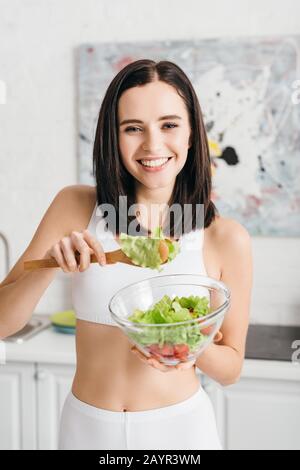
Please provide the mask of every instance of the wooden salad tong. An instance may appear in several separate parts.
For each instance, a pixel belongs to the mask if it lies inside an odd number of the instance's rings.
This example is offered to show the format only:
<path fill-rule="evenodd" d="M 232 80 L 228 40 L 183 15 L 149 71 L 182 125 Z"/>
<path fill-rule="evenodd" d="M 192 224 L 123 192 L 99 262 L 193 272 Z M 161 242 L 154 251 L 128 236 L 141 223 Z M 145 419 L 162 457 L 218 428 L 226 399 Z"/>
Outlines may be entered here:
<path fill-rule="evenodd" d="M 55 268 L 60 267 L 55 258 L 44 258 L 44 259 L 30 260 L 24 262 L 24 270 L 34 270 L 42 268 Z M 106 264 L 113 264 L 118 262 L 122 263 L 129 264 L 139 267 L 141 267 L 132 262 L 132 260 L 120 249 L 105 253 L 106 260 Z M 159 250 L 162 261 L 161 265 L 167 263 L 169 251 L 167 243 L 164 242 L 164 240 L 161 240 L 159 246 Z M 91 254 L 90 263 L 98 263 L 98 260 L 95 254 Z M 75 254 L 75 258 L 78 265 L 80 261 L 80 253 L 76 251 Z"/>

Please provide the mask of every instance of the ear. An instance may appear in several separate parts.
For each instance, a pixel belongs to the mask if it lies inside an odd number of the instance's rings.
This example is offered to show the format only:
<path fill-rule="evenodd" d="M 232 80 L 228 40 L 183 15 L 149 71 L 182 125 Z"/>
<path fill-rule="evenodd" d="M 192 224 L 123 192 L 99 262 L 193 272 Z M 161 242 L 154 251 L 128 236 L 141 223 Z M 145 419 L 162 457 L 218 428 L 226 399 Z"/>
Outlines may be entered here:
<path fill-rule="evenodd" d="M 191 132 L 188 143 L 188 148 L 191 148 L 192 144 L 192 132 Z"/>

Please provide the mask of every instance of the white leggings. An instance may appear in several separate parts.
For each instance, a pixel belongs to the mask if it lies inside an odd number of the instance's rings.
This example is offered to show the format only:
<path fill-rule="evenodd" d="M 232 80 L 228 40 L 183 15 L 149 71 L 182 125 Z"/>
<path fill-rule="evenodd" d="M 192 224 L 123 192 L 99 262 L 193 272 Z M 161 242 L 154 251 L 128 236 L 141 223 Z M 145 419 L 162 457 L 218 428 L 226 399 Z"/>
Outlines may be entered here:
<path fill-rule="evenodd" d="M 142 411 L 114 411 L 97 408 L 79 400 L 70 392 L 65 402 L 61 417 L 59 439 L 59 449 L 64 450 L 80 449 L 107 450 L 119 449 L 144 450 L 156 450 L 160 449 L 167 450 L 202 450 L 207 449 L 222 450 L 216 426 L 214 411 L 209 397 L 200 384 L 198 391 L 189 398 L 178 403 L 164 407 Z"/>

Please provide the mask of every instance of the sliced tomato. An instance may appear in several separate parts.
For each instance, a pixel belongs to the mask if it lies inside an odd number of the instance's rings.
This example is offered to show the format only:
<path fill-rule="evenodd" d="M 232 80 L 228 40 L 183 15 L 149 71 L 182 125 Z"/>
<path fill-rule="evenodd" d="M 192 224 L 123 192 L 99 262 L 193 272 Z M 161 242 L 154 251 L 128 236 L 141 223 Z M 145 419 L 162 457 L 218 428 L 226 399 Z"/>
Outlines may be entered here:
<path fill-rule="evenodd" d="M 205 335 L 210 335 L 212 333 L 214 326 L 212 325 L 201 329 L 200 327 L 200 332 Z"/>
<path fill-rule="evenodd" d="M 173 356 L 174 354 L 174 349 L 173 345 L 166 343 L 166 345 L 165 343 L 161 349 L 161 355 L 166 356 Z"/>
<path fill-rule="evenodd" d="M 160 348 L 158 344 L 152 344 L 149 346 L 148 347 L 149 352 L 151 352 L 153 354 L 159 354 L 160 352 Z"/>
<path fill-rule="evenodd" d="M 159 344 L 153 344 L 148 347 L 149 352 L 152 354 L 156 356 L 165 356 L 170 357 L 168 356 L 173 356 L 174 353 L 173 346 L 170 344 L 167 343 L 160 347 Z"/>
<path fill-rule="evenodd" d="M 188 353 L 189 351 L 189 346 L 187 344 L 181 343 L 183 344 L 178 344 L 174 345 L 174 352 L 182 354 L 183 353 Z"/>
<path fill-rule="evenodd" d="M 178 344 L 174 345 L 174 353 L 175 357 L 181 360 L 186 360 L 188 356 L 189 352 L 189 347 L 188 345 L 183 343 L 184 344 Z"/>
<path fill-rule="evenodd" d="M 188 359 L 188 355 L 186 354 L 176 354 L 175 357 L 181 361 L 187 361 Z"/>

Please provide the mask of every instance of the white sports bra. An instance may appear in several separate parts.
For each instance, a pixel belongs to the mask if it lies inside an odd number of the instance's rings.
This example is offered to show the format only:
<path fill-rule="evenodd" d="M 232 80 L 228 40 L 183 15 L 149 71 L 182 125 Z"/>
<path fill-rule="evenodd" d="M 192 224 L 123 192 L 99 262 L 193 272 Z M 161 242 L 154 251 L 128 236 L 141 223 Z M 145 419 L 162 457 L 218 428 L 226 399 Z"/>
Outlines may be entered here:
<path fill-rule="evenodd" d="M 180 251 L 174 260 L 164 265 L 161 272 L 155 270 L 122 263 L 108 264 L 104 267 L 96 263 L 91 263 L 89 268 L 82 272 L 72 273 L 71 277 L 72 283 L 72 296 L 73 308 L 78 319 L 103 324 L 117 326 L 117 324 L 111 317 L 108 307 L 109 302 L 112 296 L 120 289 L 128 285 L 150 277 L 172 274 L 199 274 L 207 276 L 203 258 L 203 245 L 204 229 L 202 228 L 182 235 L 179 240 L 180 247 Z M 121 247 L 114 237 L 113 233 L 105 228 L 106 222 L 100 207 L 96 204 L 87 228 L 93 236 L 97 238 L 101 244 L 105 252 L 115 250 Z"/>

